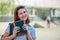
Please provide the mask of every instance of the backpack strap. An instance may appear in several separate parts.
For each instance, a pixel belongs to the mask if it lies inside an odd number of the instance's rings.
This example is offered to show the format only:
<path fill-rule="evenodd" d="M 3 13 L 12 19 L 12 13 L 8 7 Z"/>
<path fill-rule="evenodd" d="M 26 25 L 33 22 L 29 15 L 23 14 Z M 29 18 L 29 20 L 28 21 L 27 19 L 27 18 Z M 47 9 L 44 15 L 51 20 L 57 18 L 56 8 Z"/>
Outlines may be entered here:
<path fill-rule="evenodd" d="M 13 33 L 14 26 L 13 23 L 9 23 L 10 27 L 10 35 L 14 34 Z M 13 38 L 12 40 L 14 40 Z"/>
<path fill-rule="evenodd" d="M 14 27 L 13 23 L 9 23 L 10 27 L 10 35 L 14 34 L 13 33 L 13 29 Z"/>

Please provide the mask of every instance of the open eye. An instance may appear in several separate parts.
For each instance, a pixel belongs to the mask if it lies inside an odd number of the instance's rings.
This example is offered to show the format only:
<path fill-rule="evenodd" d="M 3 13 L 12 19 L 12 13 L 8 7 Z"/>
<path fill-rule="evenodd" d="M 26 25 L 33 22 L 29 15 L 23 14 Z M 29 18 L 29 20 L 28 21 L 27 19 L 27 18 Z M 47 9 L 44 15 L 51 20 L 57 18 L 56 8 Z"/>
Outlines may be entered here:
<path fill-rule="evenodd" d="M 24 11 L 25 14 L 27 11 Z"/>

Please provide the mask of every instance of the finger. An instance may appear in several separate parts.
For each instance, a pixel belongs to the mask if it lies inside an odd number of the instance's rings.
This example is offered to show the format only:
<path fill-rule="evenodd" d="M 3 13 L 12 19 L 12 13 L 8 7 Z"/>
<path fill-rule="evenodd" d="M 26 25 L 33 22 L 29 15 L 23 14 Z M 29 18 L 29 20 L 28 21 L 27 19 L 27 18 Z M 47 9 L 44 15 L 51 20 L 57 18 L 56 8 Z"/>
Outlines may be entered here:
<path fill-rule="evenodd" d="M 20 30 L 16 30 L 16 32 L 20 32 Z"/>
<path fill-rule="evenodd" d="M 28 30 L 24 27 L 23 28 L 24 30 Z"/>
<path fill-rule="evenodd" d="M 26 23 L 24 19 L 24 25 Z"/>
<path fill-rule="evenodd" d="M 17 30 L 17 32 L 20 32 L 20 30 Z"/>
<path fill-rule="evenodd" d="M 26 24 L 22 25 L 25 27 L 26 27 Z"/>
<path fill-rule="evenodd" d="M 21 27 L 24 28 L 26 28 L 26 26 Z"/>
<path fill-rule="evenodd" d="M 25 28 L 24 30 L 26 30 Z"/>
<path fill-rule="evenodd" d="M 18 26 L 16 26 L 16 28 L 21 28 Z"/>
<path fill-rule="evenodd" d="M 15 28 L 16 31 L 21 29 L 19 29 L 19 28 Z"/>
<path fill-rule="evenodd" d="M 22 29 L 27 30 L 25 28 Z"/>
<path fill-rule="evenodd" d="M 24 30 L 24 25 L 23 28 Z"/>
<path fill-rule="evenodd" d="M 24 29 L 24 28 L 23 27 L 23 29 Z"/>
<path fill-rule="evenodd" d="M 16 29 L 20 29 L 20 27 L 15 27 Z"/>

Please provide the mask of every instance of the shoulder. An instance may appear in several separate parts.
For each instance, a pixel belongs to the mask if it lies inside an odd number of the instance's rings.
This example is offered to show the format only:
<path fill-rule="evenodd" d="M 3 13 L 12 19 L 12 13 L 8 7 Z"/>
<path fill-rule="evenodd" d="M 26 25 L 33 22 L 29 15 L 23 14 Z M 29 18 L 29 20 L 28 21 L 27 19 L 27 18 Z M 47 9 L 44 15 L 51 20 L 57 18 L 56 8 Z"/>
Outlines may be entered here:
<path fill-rule="evenodd" d="M 7 24 L 7 28 L 11 28 L 10 27 L 13 23 L 14 22 L 10 22 Z"/>
<path fill-rule="evenodd" d="M 33 25 L 29 24 L 27 24 L 27 25 L 30 30 L 34 30 L 35 29 Z"/>

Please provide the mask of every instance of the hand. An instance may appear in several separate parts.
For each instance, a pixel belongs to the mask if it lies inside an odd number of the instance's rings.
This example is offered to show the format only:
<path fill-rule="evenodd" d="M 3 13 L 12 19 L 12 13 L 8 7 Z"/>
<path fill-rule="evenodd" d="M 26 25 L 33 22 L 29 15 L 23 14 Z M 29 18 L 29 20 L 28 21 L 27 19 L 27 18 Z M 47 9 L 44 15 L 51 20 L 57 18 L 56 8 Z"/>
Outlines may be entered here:
<path fill-rule="evenodd" d="M 14 27 L 13 33 L 13 37 L 16 37 L 17 32 L 21 31 L 20 30 L 20 28 L 18 27 Z"/>
<path fill-rule="evenodd" d="M 24 21 L 23 29 L 26 30 L 27 30 L 27 28 L 26 21 Z"/>
<path fill-rule="evenodd" d="M 24 30 L 28 30 L 27 27 L 26 23 L 25 25 L 24 23 L 23 28 Z"/>

